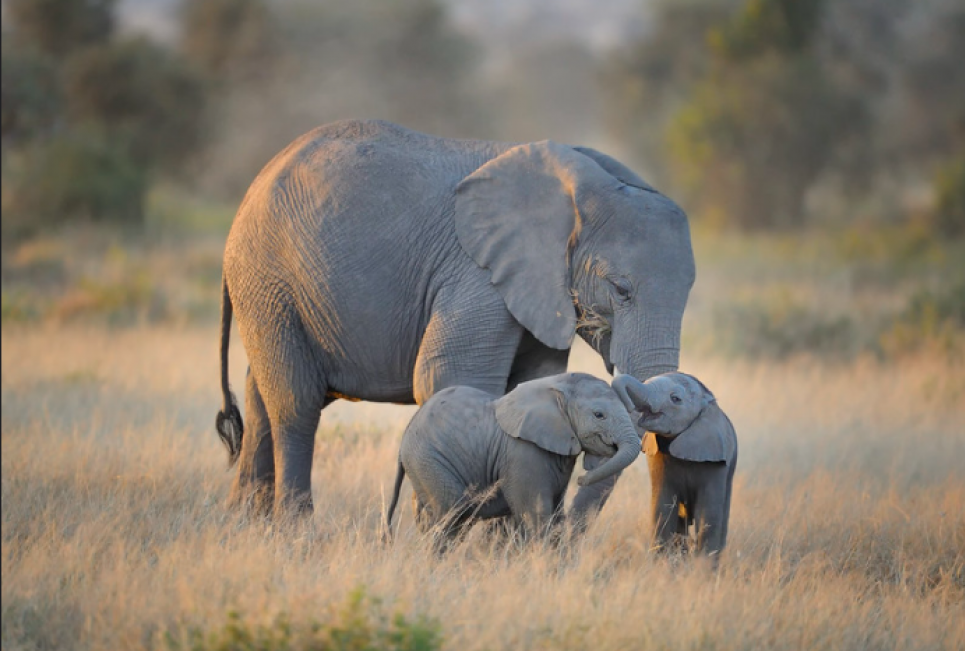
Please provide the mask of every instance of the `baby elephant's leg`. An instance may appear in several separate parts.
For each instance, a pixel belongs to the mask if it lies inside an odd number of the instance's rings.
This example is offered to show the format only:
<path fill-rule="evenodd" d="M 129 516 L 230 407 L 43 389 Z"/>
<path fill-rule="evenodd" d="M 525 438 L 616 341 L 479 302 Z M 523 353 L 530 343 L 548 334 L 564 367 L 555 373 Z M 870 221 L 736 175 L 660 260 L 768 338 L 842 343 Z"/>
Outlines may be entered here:
<path fill-rule="evenodd" d="M 446 544 L 458 535 L 459 531 L 471 512 L 466 495 L 468 489 L 461 480 L 450 473 L 434 470 L 431 474 L 419 472 L 409 474 L 413 487 L 413 497 L 416 522 L 420 532 L 437 534 L 437 543 Z"/>
<path fill-rule="evenodd" d="M 506 498 L 518 528 L 524 540 L 532 538 L 543 538 L 552 533 L 559 522 L 558 500 L 555 500 L 552 491 L 547 489 L 541 489 L 531 493 L 523 491 L 506 490 Z"/>
<path fill-rule="evenodd" d="M 425 534 L 430 530 L 434 523 L 434 519 L 426 504 L 420 500 L 417 494 L 414 491 L 412 496 L 413 502 L 413 508 L 416 525 L 420 533 Z"/>
<path fill-rule="evenodd" d="M 464 497 L 451 506 L 439 522 L 434 535 L 434 549 L 441 554 L 447 551 L 460 537 L 472 520 L 472 514 L 474 507 L 473 502 L 468 497 Z"/>
<path fill-rule="evenodd" d="M 723 464 L 713 464 L 720 467 L 710 471 L 710 475 L 698 497 L 694 514 L 694 518 L 697 541 L 697 551 L 713 556 L 718 556 L 726 544 L 728 510 L 729 504 L 727 485 L 727 473 L 729 469 Z"/>
<path fill-rule="evenodd" d="M 680 495 L 670 476 L 666 472 L 666 459 L 661 455 L 648 457 L 651 482 L 651 503 L 652 523 L 654 528 L 653 541 L 654 545 L 658 551 L 670 551 L 680 536 L 687 536 L 687 516 L 682 517 Z"/>
<path fill-rule="evenodd" d="M 654 541 L 656 548 L 660 551 L 670 551 L 682 536 L 686 536 L 687 530 L 687 517 L 681 517 L 681 503 L 679 497 L 671 487 L 666 486 L 654 487 L 652 499 L 652 515 L 654 530 Z"/>

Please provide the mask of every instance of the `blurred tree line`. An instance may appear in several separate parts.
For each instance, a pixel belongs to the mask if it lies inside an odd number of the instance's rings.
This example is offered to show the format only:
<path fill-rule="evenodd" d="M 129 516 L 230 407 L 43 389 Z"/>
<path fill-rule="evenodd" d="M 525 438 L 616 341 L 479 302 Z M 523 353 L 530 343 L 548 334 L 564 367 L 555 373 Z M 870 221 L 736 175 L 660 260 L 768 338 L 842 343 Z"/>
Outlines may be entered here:
<path fill-rule="evenodd" d="M 202 195 L 235 203 L 262 166 L 293 138 L 322 123 L 345 117 L 379 117 L 439 135 L 527 140 L 592 136 L 598 122 L 651 179 L 686 206 L 694 218 L 743 229 L 788 229 L 872 221 L 898 223 L 911 220 L 934 234 L 965 236 L 965 27 L 965 5 L 956 0 L 650 0 L 650 30 L 634 43 L 598 60 L 579 42 L 540 43 L 524 30 L 508 39 L 499 78 L 482 74 L 478 46 L 449 23 L 444 0 L 181 0 L 174 38 L 161 42 L 117 29 L 117 0 L 3 0 L 2 107 L 3 234 L 29 233 L 76 219 L 141 223 L 148 191 L 159 182 L 178 184 Z"/>
<path fill-rule="evenodd" d="M 34 231 L 73 218 L 136 221 L 142 218 L 145 193 L 152 179 L 160 175 L 176 175 L 201 141 L 205 99 L 204 80 L 183 57 L 141 37 L 117 37 L 115 26 L 115 0 L 7 0 L 2 57 L 2 129 L 3 217 L 5 234 Z"/>
<path fill-rule="evenodd" d="M 695 213 L 716 222 L 746 229 L 790 228 L 856 221 L 870 216 L 895 222 L 912 216 L 942 235 L 965 235 L 965 51 L 965 5 L 957 0 L 808 0 L 656 0 L 651 33 L 611 58 L 606 70 L 611 130 L 642 161 L 649 163 L 649 173 Z M 908 207 L 905 198 L 923 190 L 936 198 L 930 212 Z"/>
<path fill-rule="evenodd" d="M 357 116 L 359 106 L 371 107 L 373 114 L 429 131 L 453 135 L 482 119 L 467 91 L 474 58 L 473 46 L 449 26 L 441 4 L 435 0 L 357 0 L 353 2 L 294 0 L 272 3 L 262 0 L 184 0 L 180 6 L 177 38 L 169 44 L 118 32 L 115 0 L 4 0 L 2 66 L 2 118 L 3 234 L 27 235 L 61 223 L 79 220 L 142 223 L 148 189 L 158 181 L 172 181 L 208 195 L 237 201 L 260 168 L 292 138 L 330 119 Z"/>

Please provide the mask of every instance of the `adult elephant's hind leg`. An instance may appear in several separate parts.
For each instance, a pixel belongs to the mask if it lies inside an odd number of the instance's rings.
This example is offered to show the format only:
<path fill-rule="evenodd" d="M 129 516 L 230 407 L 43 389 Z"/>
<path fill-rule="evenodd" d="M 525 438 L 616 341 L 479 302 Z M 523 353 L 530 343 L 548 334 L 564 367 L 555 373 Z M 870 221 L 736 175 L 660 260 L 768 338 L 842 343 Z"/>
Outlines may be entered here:
<path fill-rule="evenodd" d="M 311 489 L 311 475 L 316 431 L 319 422 L 322 400 L 295 393 L 293 387 L 289 387 L 293 398 L 276 407 L 271 419 L 274 442 L 275 484 L 274 507 L 276 512 L 284 512 L 309 514 L 314 510 Z"/>
<path fill-rule="evenodd" d="M 229 498 L 230 504 L 251 506 L 260 512 L 265 513 L 271 510 L 274 498 L 275 465 L 270 420 L 254 376 L 249 368 L 246 380 L 245 405 L 246 425 L 239 458 L 238 467 Z"/>
<path fill-rule="evenodd" d="M 260 354 L 253 366 L 269 420 L 273 446 L 274 470 L 274 512 L 300 513 L 310 514 L 313 509 L 311 490 L 311 473 L 316 432 L 326 392 L 325 382 L 317 366 L 312 348 L 300 327 L 289 322 L 281 333 L 275 332 L 259 345 L 253 346 Z"/>

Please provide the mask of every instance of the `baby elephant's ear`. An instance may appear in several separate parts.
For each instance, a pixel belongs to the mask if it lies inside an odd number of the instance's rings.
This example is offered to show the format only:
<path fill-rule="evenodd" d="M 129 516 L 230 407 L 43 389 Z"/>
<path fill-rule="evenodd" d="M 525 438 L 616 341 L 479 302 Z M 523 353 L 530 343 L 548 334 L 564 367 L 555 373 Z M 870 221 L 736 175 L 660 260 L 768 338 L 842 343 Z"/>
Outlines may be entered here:
<path fill-rule="evenodd" d="M 730 420 L 720 408 L 715 400 L 706 405 L 692 425 L 678 435 L 669 446 L 669 455 L 680 459 L 698 462 L 720 462 L 731 463 L 736 453 L 737 445 L 736 433 Z"/>
<path fill-rule="evenodd" d="M 549 385 L 546 380 L 542 379 L 520 384 L 517 388 L 494 402 L 496 418 L 500 428 L 513 437 L 528 441 L 547 451 L 564 456 L 575 456 L 581 452 L 582 448 L 566 414 L 564 396 L 561 391 Z"/>

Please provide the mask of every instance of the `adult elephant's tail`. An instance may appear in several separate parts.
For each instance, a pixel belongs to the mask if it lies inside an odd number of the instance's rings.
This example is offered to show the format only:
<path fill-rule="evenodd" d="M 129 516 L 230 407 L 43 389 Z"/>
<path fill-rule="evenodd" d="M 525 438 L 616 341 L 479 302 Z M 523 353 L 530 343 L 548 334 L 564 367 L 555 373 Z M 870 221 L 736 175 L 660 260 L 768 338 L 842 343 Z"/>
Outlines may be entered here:
<path fill-rule="evenodd" d="M 216 428 L 220 437 L 228 452 L 230 468 L 237 460 L 240 453 L 244 429 L 242 417 L 237 405 L 235 397 L 230 389 L 228 377 L 228 364 L 231 324 L 233 313 L 233 308 L 228 290 L 226 278 L 223 273 L 222 278 L 222 296 L 221 313 L 222 317 L 220 347 L 221 373 L 221 385 L 223 396 L 223 408 L 218 414 L 216 420 Z"/>

